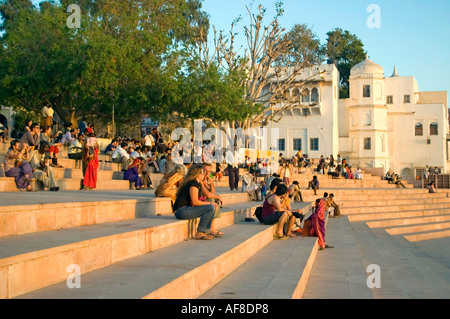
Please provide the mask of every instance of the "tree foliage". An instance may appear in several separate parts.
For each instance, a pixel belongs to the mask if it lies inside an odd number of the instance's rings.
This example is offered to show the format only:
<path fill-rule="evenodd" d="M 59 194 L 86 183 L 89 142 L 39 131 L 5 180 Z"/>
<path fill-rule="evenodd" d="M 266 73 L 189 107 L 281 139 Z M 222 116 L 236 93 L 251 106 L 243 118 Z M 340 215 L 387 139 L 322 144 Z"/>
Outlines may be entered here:
<path fill-rule="evenodd" d="M 337 28 L 327 33 L 326 53 L 329 58 L 337 61 L 337 67 L 340 73 L 340 98 L 349 98 L 349 80 L 351 68 L 365 59 L 366 53 L 364 50 L 362 41 L 355 35 L 346 30 L 345 31 L 339 28 Z"/>
<path fill-rule="evenodd" d="M 0 98 L 3 104 L 18 105 L 31 110 L 39 110 L 43 101 L 50 101 L 60 116 L 65 117 L 73 110 L 78 116 L 88 114 L 109 120 L 114 105 L 117 122 L 128 123 L 131 119 L 140 120 L 139 114 L 148 114 L 157 119 L 167 118 L 180 99 L 180 70 L 185 64 L 185 56 L 182 49 L 185 43 L 192 43 L 201 31 L 209 26 L 208 16 L 201 10 L 201 0 L 131 0 L 127 1 L 105 0 L 79 0 L 82 16 L 80 29 L 71 29 L 65 24 L 69 14 L 64 11 L 71 1 L 63 0 L 59 3 L 52 1 L 43 4 L 38 8 L 31 6 L 29 0 L 1 0 L 0 10 L 3 20 L 1 40 L 0 83 Z"/>

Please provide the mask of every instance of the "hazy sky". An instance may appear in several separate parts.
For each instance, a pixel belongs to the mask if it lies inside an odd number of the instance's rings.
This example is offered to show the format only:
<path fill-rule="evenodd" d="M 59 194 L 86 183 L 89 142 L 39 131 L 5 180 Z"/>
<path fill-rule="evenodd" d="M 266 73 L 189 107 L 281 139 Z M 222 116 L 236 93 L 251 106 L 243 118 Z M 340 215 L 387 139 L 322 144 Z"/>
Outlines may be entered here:
<path fill-rule="evenodd" d="M 386 76 L 390 76 L 396 64 L 400 76 L 415 76 L 417 80 L 421 91 L 450 91 L 450 0 L 340 0 L 283 0 L 285 12 L 280 22 L 288 31 L 296 24 L 306 23 L 320 39 L 323 44 L 326 40 L 326 33 L 337 27 L 347 30 L 356 35 L 362 40 L 371 60 L 379 64 L 384 68 Z M 267 22 L 274 16 L 275 12 L 274 0 L 247 1 L 243 0 L 203 0 L 203 8 L 210 16 L 210 23 L 220 30 L 228 31 L 233 20 L 241 15 L 243 19 L 235 30 L 240 33 L 242 44 L 244 44 L 242 27 L 249 22 L 245 6 L 252 3 L 255 9 L 260 3 L 267 9 Z M 380 10 L 380 28 L 368 28 L 367 21 L 374 11 L 367 12 L 368 7 L 373 4 L 377 5 Z M 33 0 L 34 4 L 41 1 Z"/>

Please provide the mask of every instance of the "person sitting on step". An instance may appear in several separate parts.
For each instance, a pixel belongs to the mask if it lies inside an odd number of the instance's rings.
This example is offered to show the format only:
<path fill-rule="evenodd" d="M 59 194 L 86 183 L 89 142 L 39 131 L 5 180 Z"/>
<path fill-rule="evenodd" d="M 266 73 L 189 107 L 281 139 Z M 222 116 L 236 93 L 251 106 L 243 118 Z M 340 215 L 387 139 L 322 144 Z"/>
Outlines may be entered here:
<path fill-rule="evenodd" d="M 43 141 L 39 143 L 39 149 L 30 152 L 30 164 L 33 171 L 32 175 L 35 179 L 43 184 L 45 188 L 51 191 L 58 191 L 60 187 L 57 187 L 53 169 L 50 165 L 49 162 L 51 159 L 48 153 L 50 146 L 47 142 Z"/>
<path fill-rule="evenodd" d="M 212 232 L 216 204 L 204 201 L 200 199 L 202 196 L 201 192 L 202 188 L 201 184 L 203 181 L 205 173 L 201 164 L 193 164 L 188 170 L 176 194 L 176 199 L 173 208 L 175 216 L 178 219 L 184 220 L 200 218 L 197 229 L 197 232 L 194 238 L 200 240 L 211 240 L 220 234 Z"/>
<path fill-rule="evenodd" d="M 29 147 L 26 143 L 20 152 L 19 150 L 20 144 L 20 140 L 14 140 L 10 142 L 10 146 L 5 156 L 4 164 L 5 176 L 8 177 L 14 177 L 17 186 L 20 191 L 25 190 L 29 192 L 33 191 L 31 186 L 32 176 L 32 168 L 27 161 L 29 158 Z"/>
<path fill-rule="evenodd" d="M 269 196 L 264 202 L 262 209 L 262 220 L 265 225 L 272 225 L 277 224 L 276 231 L 274 235 L 274 239 L 280 240 L 287 239 L 290 237 L 296 237 L 291 231 L 296 219 L 291 210 L 284 208 L 282 204 L 282 200 L 286 194 L 288 196 L 288 189 L 286 185 L 282 183 L 276 184 L 276 189 L 274 193 Z M 286 234 L 284 234 L 284 225 L 286 221 L 288 221 L 288 225 Z"/>
<path fill-rule="evenodd" d="M 319 190 L 319 181 L 317 177 L 318 176 L 313 176 L 313 180 L 309 181 L 308 186 L 308 188 L 306 189 L 312 188 L 314 191 L 314 195 L 317 195 L 317 190 Z"/>
<path fill-rule="evenodd" d="M 293 181 L 293 182 L 289 187 L 289 198 L 290 198 L 294 201 L 292 202 L 298 201 L 303 202 L 303 200 L 301 192 L 298 181 Z"/>
<path fill-rule="evenodd" d="M 340 206 L 335 203 L 334 200 L 334 194 L 330 194 L 327 200 L 328 202 L 328 207 L 332 207 L 334 210 L 333 215 L 330 216 L 332 217 L 342 217 L 340 209 Z"/>

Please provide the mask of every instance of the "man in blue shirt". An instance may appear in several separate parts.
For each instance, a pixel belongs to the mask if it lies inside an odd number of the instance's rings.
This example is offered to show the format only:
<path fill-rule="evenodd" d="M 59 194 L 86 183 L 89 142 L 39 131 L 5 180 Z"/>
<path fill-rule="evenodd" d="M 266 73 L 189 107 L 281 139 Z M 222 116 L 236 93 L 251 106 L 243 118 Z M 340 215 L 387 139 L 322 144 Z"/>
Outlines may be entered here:
<path fill-rule="evenodd" d="M 111 143 L 105 148 L 104 153 L 106 155 L 112 155 L 114 151 L 117 147 L 118 146 L 118 142 L 117 139 L 113 139 Z"/>

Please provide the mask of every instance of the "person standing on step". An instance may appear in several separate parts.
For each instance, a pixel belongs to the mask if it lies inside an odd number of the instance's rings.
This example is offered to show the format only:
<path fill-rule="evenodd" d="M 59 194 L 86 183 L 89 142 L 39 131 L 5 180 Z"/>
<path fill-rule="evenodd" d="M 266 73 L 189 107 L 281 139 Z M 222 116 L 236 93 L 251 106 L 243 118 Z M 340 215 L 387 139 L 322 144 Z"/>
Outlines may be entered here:
<path fill-rule="evenodd" d="M 97 186 L 97 176 L 98 172 L 99 162 L 98 158 L 99 148 L 95 134 L 90 134 L 86 139 L 86 141 L 83 147 L 83 154 L 82 158 L 83 166 L 83 171 L 85 172 L 83 182 L 83 186 L 82 190 L 94 190 Z"/>
<path fill-rule="evenodd" d="M 212 232 L 216 204 L 211 203 L 201 200 L 202 195 L 201 192 L 202 188 L 201 184 L 203 181 L 205 174 L 202 164 L 193 164 L 188 170 L 176 194 L 176 199 L 173 208 L 176 219 L 184 220 L 200 218 L 200 219 L 197 229 L 197 233 L 193 238 L 200 240 L 213 240 L 218 234 Z"/>
<path fill-rule="evenodd" d="M 326 228 L 325 223 L 325 208 L 326 204 L 324 199 L 316 199 L 315 206 L 313 214 L 307 219 L 311 221 L 310 226 L 309 235 L 314 237 L 318 237 L 319 250 L 322 250 L 326 248 L 335 248 L 326 244 L 325 237 L 325 232 Z"/>

